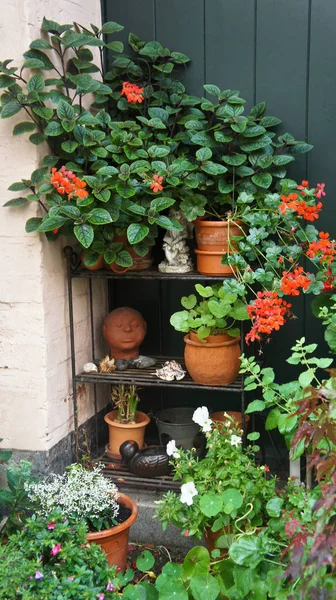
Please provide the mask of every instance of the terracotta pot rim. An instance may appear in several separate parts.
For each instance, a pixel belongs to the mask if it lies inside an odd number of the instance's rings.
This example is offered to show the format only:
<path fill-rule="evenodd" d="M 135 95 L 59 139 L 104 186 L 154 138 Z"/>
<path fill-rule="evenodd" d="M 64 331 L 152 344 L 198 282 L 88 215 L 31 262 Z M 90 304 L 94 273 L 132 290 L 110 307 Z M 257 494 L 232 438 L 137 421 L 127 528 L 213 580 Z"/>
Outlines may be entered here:
<path fill-rule="evenodd" d="M 235 220 L 222 220 L 216 221 L 206 220 L 205 221 L 206 217 L 199 217 L 193 222 L 197 225 L 201 225 L 203 227 L 228 227 L 232 225 L 234 225 L 232 226 L 239 225 L 237 226 L 243 225 L 243 221 L 239 220 L 233 221 Z"/>
<path fill-rule="evenodd" d="M 222 256 L 228 253 L 228 252 L 224 250 L 222 251 L 217 251 L 203 250 L 195 249 L 194 251 L 196 254 L 214 256 Z M 223 267 L 227 266 L 231 266 L 229 265 L 223 265 Z"/>
<path fill-rule="evenodd" d="M 136 417 L 140 417 L 142 419 L 138 422 L 134 423 L 119 423 L 114 420 L 110 415 L 117 415 L 117 410 L 108 412 L 104 417 L 105 422 L 110 426 L 122 429 L 134 429 L 141 428 L 147 425 L 150 421 L 150 417 L 145 413 L 140 411 L 136 411 Z"/>
<path fill-rule="evenodd" d="M 227 333 L 222 333 L 217 335 L 211 334 L 206 338 L 208 340 L 207 343 L 218 343 L 224 341 L 228 341 L 232 339 Z M 192 341 L 200 341 L 196 333 L 192 331 L 190 331 L 188 335 L 189 335 L 189 339 Z"/>
<path fill-rule="evenodd" d="M 216 421 L 219 423 L 223 422 L 227 419 L 224 416 L 224 411 L 216 411 L 216 412 L 210 414 L 209 417 L 211 420 Z M 243 414 L 239 411 L 225 411 L 229 416 L 237 415 L 241 415 Z M 250 421 L 250 415 L 246 414 L 248 415 L 245 415 L 245 421 L 246 423 Z M 214 415 L 223 415 L 223 418 L 219 418 Z"/>
<path fill-rule="evenodd" d="M 122 523 L 111 528 L 100 531 L 95 532 L 91 532 L 87 534 L 87 540 L 90 541 L 96 540 L 108 537 L 112 535 L 116 535 L 121 532 L 130 527 L 135 521 L 137 517 L 138 513 L 138 508 L 134 500 L 125 494 L 119 492 L 118 494 L 117 502 L 124 505 L 131 510 L 131 515 Z"/>
<path fill-rule="evenodd" d="M 198 341 L 190 339 L 189 334 L 187 334 L 184 338 L 184 342 L 187 344 L 198 347 L 205 348 L 212 348 L 221 347 L 225 346 L 225 347 L 233 345 L 239 343 L 240 339 L 240 336 L 238 336 L 229 340 L 224 341 L 216 343 L 210 342 L 212 343 Z"/>
<path fill-rule="evenodd" d="M 111 263 L 109 266 L 110 270 L 113 272 L 120 274 L 126 273 L 129 269 L 129 267 L 119 267 L 119 265 L 115 266 L 114 267 L 115 263 Z"/>

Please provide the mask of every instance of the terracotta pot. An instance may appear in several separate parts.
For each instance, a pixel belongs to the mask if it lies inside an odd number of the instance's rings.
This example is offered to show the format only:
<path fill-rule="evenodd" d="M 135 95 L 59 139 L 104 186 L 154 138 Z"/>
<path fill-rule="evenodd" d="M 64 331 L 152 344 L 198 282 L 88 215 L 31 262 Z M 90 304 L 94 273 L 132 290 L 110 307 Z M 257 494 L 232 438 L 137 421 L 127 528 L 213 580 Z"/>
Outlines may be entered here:
<path fill-rule="evenodd" d="M 119 449 L 122 443 L 129 440 L 137 442 L 139 449 L 143 448 L 145 429 L 150 420 L 150 418 L 145 413 L 138 411 L 136 413 L 136 423 L 125 424 L 116 422 L 117 414 L 117 410 L 114 410 L 105 415 L 104 418 L 109 427 L 109 443 L 106 449 L 106 454 L 111 458 L 118 460 L 122 459 Z"/>
<path fill-rule="evenodd" d="M 222 330 L 223 332 L 216 335 L 209 335 L 206 339 L 206 343 L 219 343 L 231 340 L 233 339 L 231 335 L 230 337 L 226 332 Z M 203 343 L 198 337 L 196 333 L 192 332 L 189 332 L 189 338 L 190 340 Z"/>
<path fill-rule="evenodd" d="M 224 252 L 214 252 L 204 251 L 196 249 L 195 251 L 197 259 L 197 270 L 200 274 L 227 277 L 231 277 L 234 273 L 234 269 L 229 265 L 224 265 L 221 263 Z"/>
<path fill-rule="evenodd" d="M 153 260 L 152 257 L 152 249 L 153 248 L 149 247 L 148 251 L 144 257 L 139 256 L 132 247 L 128 244 L 127 235 L 120 235 L 122 236 L 115 235 L 112 242 L 118 242 L 122 243 L 131 256 L 133 261 L 133 266 L 129 267 L 124 271 L 114 271 L 119 273 L 126 272 L 127 269 L 131 271 L 144 270 L 149 269 L 152 265 Z"/>
<path fill-rule="evenodd" d="M 231 416 L 234 420 L 235 424 L 239 427 L 241 427 L 242 423 L 242 413 L 237 411 L 225 411 L 227 415 Z M 224 415 L 224 411 L 221 411 L 210 414 L 210 419 L 216 422 L 217 423 L 222 423 L 226 421 L 226 417 Z M 245 415 L 245 434 L 248 427 L 248 424 L 250 420 L 250 416 L 249 415 Z"/>
<path fill-rule="evenodd" d="M 241 235 L 242 231 L 242 222 L 240 221 L 235 222 L 231 221 L 208 221 L 203 217 L 196 219 L 194 226 L 198 249 L 204 251 L 227 253 L 229 246 L 229 240 L 231 240 L 231 245 L 234 246 L 236 242 L 232 241 L 232 237 Z"/>
<path fill-rule="evenodd" d="M 94 265 L 90 266 L 88 266 L 84 263 L 85 253 L 82 253 L 81 258 L 81 262 L 84 268 L 88 270 L 93 271 L 103 269 L 105 265 L 104 260 L 102 255 L 99 255 L 97 261 Z"/>
<path fill-rule="evenodd" d="M 235 248 L 236 244 L 232 241 L 232 237 L 241 235 L 244 225 L 239 221 L 235 222 L 231 221 L 208 221 L 203 217 L 196 219 L 194 224 L 197 243 L 198 248 L 195 252 L 197 256 L 197 269 L 199 273 L 208 275 L 223 276 L 231 276 L 234 272 L 233 268 L 229 265 L 222 265 L 222 256 Z"/>
<path fill-rule="evenodd" d="M 190 375 L 195 382 L 202 385 L 225 385 L 231 383 L 236 379 L 239 372 L 240 364 L 240 354 L 241 354 L 239 342 L 240 336 L 227 340 L 212 342 L 190 339 L 190 333 L 183 338 L 186 344 L 184 354 L 186 367 Z"/>
<path fill-rule="evenodd" d="M 210 527 L 206 527 L 204 531 L 204 538 L 206 547 L 210 554 L 215 548 L 217 539 L 223 535 L 229 535 L 233 532 L 231 531 L 226 531 L 226 532 L 221 529 L 220 530 L 216 532 L 212 532 Z M 221 551 L 221 557 L 224 558 L 228 557 L 228 548 L 222 548 Z"/>
<path fill-rule="evenodd" d="M 96 532 L 88 533 L 87 538 L 88 542 L 97 544 L 106 552 L 108 564 L 117 566 L 121 571 L 125 571 L 127 558 L 129 531 L 131 526 L 137 518 L 138 510 L 136 503 L 129 497 L 125 494 L 119 493 L 118 498 L 118 503 L 122 504 L 131 510 L 131 515 L 126 521 L 109 529 Z"/>
<path fill-rule="evenodd" d="M 129 267 L 123 267 L 119 265 L 116 263 L 111 263 L 109 266 L 111 270 L 115 273 L 120 274 L 126 273 L 129 269 Z"/>

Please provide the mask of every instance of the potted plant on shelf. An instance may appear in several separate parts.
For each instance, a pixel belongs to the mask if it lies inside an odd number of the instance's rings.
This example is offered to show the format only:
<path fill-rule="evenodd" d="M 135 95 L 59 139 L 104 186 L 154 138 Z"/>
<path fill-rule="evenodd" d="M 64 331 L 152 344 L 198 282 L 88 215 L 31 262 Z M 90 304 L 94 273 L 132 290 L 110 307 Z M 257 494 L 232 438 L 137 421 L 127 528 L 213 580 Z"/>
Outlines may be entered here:
<path fill-rule="evenodd" d="M 240 366 L 240 330 L 236 323 L 249 318 L 244 301 L 236 292 L 231 292 L 227 281 L 223 283 L 205 287 L 199 283 L 194 286 L 201 298 L 199 302 L 195 294 L 182 298 L 181 303 L 185 310 L 174 313 L 171 317 L 170 322 L 176 330 L 186 333 L 184 340 L 186 344 L 184 356 L 187 369 L 193 380 L 197 383 L 208 385 L 223 385 L 228 384 L 235 380 L 238 374 Z"/>
<path fill-rule="evenodd" d="M 171 456 L 174 469 L 174 479 L 182 482 L 180 495 L 169 491 L 159 503 L 158 516 L 165 530 L 170 522 L 180 528 L 182 535 L 194 536 L 199 539 L 204 535 L 208 548 L 213 551 L 214 546 L 221 548 L 228 548 L 236 536 L 240 537 L 243 532 L 253 533 L 263 526 L 267 517 L 266 505 L 275 495 L 275 478 L 268 479 L 265 474 L 270 470 L 265 466 L 257 466 L 254 461 L 253 452 L 259 451 L 259 447 L 253 444 L 246 449 L 242 448 L 242 430 L 237 428 L 233 419 L 229 417 L 222 427 L 210 420 L 207 407 L 200 407 L 195 412 L 193 418 L 201 426 L 206 438 L 206 455 L 201 461 L 195 456 L 195 452 L 176 447 L 174 440 L 169 442 L 166 451 Z M 259 433 L 252 433 L 247 438 L 252 441 L 258 439 Z"/>
<path fill-rule="evenodd" d="M 60 510 L 69 523 L 75 523 L 81 520 L 86 522 L 89 531 L 87 535 L 88 542 L 99 544 L 106 553 L 108 562 L 117 566 L 122 570 L 126 568 L 126 563 L 129 529 L 136 519 L 137 515 L 137 507 L 134 501 L 126 495 L 118 493 L 116 486 L 102 475 L 102 466 L 97 466 L 91 471 L 78 464 L 72 464 L 67 470 L 65 474 L 61 475 L 52 474 L 42 481 L 35 483 L 31 482 L 26 484 L 26 490 L 37 514 L 47 519 L 53 511 Z M 53 527 L 53 521 L 48 526 Z"/>
<path fill-rule="evenodd" d="M 145 429 L 150 420 L 146 414 L 137 410 L 139 399 L 136 386 L 132 385 L 128 386 L 122 384 L 112 388 L 111 396 L 112 404 L 116 409 L 105 415 L 104 419 L 109 428 L 109 443 L 106 448 L 106 452 L 108 456 L 118 461 L 122 459 L 119 449 L 122 443 L 128 440 L 132 440 L 137 442 L 139 449 L 143 448 Z"/>

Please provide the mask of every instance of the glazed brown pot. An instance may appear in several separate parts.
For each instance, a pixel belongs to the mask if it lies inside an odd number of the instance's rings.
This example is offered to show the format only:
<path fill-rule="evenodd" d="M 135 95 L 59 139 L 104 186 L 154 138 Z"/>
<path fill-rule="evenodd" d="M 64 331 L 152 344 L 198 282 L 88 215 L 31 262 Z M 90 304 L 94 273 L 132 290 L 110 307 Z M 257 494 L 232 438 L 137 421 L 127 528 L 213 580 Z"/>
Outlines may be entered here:
<path fill-rule="evenodd" d="M 109 428 L 109 443 L 106 448 L 106 454 L 111 458 L 120 461 L 122 457 L 121 456 L 119 450 L 122 443 L 129 440 L 132 440 L 138 443 L 139 449 L 143 448 L 145 429 L 150 420 L 150 418 L 145 413 L 138 411 L 136 413 L 136 423 L 128 423 L 130 424 L 119 423 L 114 420 L 117 418 L 117 410 L 114 410 L 105 415 L 104 419 Z"/>
<path fill-rule="evenodd" d="M 83 265 L 85 269 L 92 271 L 103 269 L 105 265 L 104 260 L 102 255 L 99 255 L 99 256 L 96 263 L 94 265 L 90 266 L 88 266 L 84 263 L 85 253 L 82 253 L 81 258 L 82 265 Z"/>
<path fill-rule="evenodd" d="M 222 529 L 216 532 L 212 532 L 211 528 L 209 527 L 208 527 L 204 529 L 204 538 L 206 547 L 210 554 L 215 548 L 217 539 L 223 535 L 230 535 L 232 532 L 226 532 L 222 530 Z M 221 551 L 221 557 L 224 558 L 228 557 L 228 548 L 223 548 L 219 550 Z"/>
<path fill-rule="evenodd" d="M 121 267 L 115 263 L 110 264 L 110 269 L 117 273 L 123 273 L 129 270 L 131 271 L 144 270 L 149 269 L 152 265 L 153 260 L 152 257 L 152 249 L 153 248 L 149 247 L 148 251 L 144 257 L 139 256 L 132 247 L 128 245 L 127 235 L 115 235 L 112 242 L 118 242 L 122 243 L 131 256 L 134 264 L 130 267 Z"/>
<path fill-rule="evenodd" d="M 231 416 L 234 420 L 234 421 L 237 426 L 237 427 L 241 427 L 242 423 L 242 413 L 238 411 L 225 411 L 227 415 Z M 221 411 L 210 414 L 210 419 L 215 422 L 219 424 L 224 422 L 227 420 L 224 414 L 224 411 Z M 249 415 L 245 415 L 245 434 L 248 427 L 248 424 L 250 420 L 250 416 Z"/>
<path fill-rule="evenodd" d="M 237 378 L 240 367 L 240 337 L 219 339 L 223 336 L 211 336 L 216 340 L 206 341 L 201 341 L 188 334 L 183 338 L 186 344 L 184 353 L 184 357 L 187 370 L 194 381 L 199 384 L 212 386 L 222 385 L 226 385 L 233 382 Z"/>
<path fill-rule="evenodd" d="M 125 494 L 119 493 L 117 503 L 122 504 L 131 510 L 131 515 L 126 521 L 109 529 L 96 532 L 88 533 L 87 538 L 88 542 L 97 544 L 106 552 L 108 564 L 117 566 L 121 571 L 125 571 L 127 558 L 129 531 L 131 526 L 137 518 L 138 510 L 136 503 L 129 497 Z"/>
<path fill-rule="evenodd" d="M 202 217 L 197 219 L 194 224 L 197 243 L 198 248 L 195 252 L 197 256 L 197 269 L 201 274 L 221 276 L 232 276 L 234 271 L 230 265 L 221 265 L 222 256 L 235 248 L 235 243 L 232 239 L 232 237 L 241 235 L 243 224 L 239 221 L 235 222 L 231 221 L 209 221 Z"/>

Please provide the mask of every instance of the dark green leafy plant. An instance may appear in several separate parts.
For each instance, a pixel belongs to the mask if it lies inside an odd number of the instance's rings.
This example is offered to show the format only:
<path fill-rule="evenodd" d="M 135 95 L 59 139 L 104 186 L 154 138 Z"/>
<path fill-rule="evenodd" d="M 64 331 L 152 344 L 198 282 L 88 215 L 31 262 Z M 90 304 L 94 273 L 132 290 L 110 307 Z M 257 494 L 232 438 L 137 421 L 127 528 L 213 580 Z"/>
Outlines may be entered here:
<path fill-rule="evenodd" d="M 29 481 L 33 481 L 31 476 L 32 466 L 30 462 L 26 460 L 22 460 L 19 464 L 12 464 L 6 468 L 6 477 L 8 489 L 0 489 L 0 507 L 6 511 L 6 517 L 1 535 L 6 536 L 22 528 L 26 520 L 28 512 L 31 510 L 32 506 L 25 488 L 25 484 Z"/>

